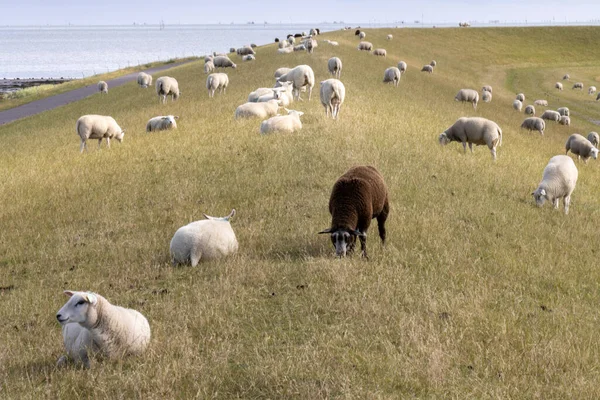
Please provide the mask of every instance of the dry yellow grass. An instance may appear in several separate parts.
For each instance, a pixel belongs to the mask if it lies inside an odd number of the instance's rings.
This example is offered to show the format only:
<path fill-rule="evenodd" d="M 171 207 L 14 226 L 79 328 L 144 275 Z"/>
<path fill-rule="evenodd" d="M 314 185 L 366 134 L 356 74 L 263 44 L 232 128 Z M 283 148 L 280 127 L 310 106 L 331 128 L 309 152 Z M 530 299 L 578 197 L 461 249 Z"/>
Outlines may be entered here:
<path fill-rule="evenodd" d="M 366 30 L 375 47 L 387 48 L 387 59 L 355 50 L 359 40 L 350 32 L 333 32 L 320 37 L 339 41 L 339 48 L 320 43 L 314 54 L 277 55 L 274 44 L 259 48 L 256 62 L 238 63 L 226 94 L 208 99 L 201 61 L 163 73 L 178 78 L 183 94 L 178 102 L 160 105 L 152 89 L 144 90 L 131 83 L 56 110 L 0 127 L 0 302 L 0 396 L 8 398 L 526 398 L 596 398 L 600 396 L 598 328 L 600 298 L 598 260 L 598 161 L 578 165 L 580 175 L 569 216 L 548 207 L 536 209 L 530 197 L 550 156 L 562 153 L 568 134 L 593 130 L 599 104 L 585 93 L 552 89 L 565 72 L 589 85 L 597 75 L 598 56 L 590 48 L 600 33 L 599 28 L 583 28 Z M 114 304 L 135 308 L 148 317 L 154 335 L 147 355 L 115 361 L 95 360 L 90 371 L 54 368 L 63 348 L 55 313 L 64 303 L 63 289 L 98 291 Z M 349 166 L 372 163 L 381 171 L 389 186 L 391 207 L 386 248 L 381 248 L 373 225 L 369 233 L 370 261 L 358 258 L 335 259 L 328 239 L 316 233 L 330 224 L 327 203 L 332 184 Z M 317 79 L 312 101 L 292 104 L 304 113 L 302 130 L 296 134 L 260 136 L 258 120 L 234 121 L 233 112 L 256 87 L 271 86 L 276 67 L 311 64 Z M 233 258 L 188 267 L 171 267 L 167 248 L 175 229 L 203 215 L 225 215 L 234 207 L 239 211 L 232 224 L 241 246 Z M 480 115 L 498 122 L 505 134 L 495 164 L 485 147 L 465 156 L 456 142 L 441 149 L 436 137 L 460 116 Z M 566 104 L 572 111 L 571 127 L 548 124 L 545 138 L 518 129 L 524 116 L 512 110 L 513 95 L 523 90 L 529 100 L 547 98 L 552 109 Z M 127 131 L 124 142 L 80 155 L 74 121 L 86 113 L 111 114 Z M 338 121 L 327 120 L 318 99 L 318 82 L 328 77 L 326 62 L 332 55 L 342 58 L 346 98 Z M 473 109 L 452 100 L 460 87 L 480 89 L 485 83 L 494 86 L 494 100 Z M 146 134 L 143 129 L 150 116 L 179 114 L 177 131 Z M 384 69 L 403 59 L 410 65 L 398 88 L 382 83 Z M 432 75 L 417 72 L 433 58 L 439 63 Z"/>

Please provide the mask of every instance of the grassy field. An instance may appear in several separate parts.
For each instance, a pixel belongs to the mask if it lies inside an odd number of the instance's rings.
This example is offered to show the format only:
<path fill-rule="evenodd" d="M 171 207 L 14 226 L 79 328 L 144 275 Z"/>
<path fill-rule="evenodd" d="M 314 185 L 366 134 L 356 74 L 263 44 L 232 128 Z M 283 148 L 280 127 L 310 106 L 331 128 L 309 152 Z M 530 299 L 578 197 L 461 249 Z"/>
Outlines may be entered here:
<path fill-rule="evenodd" d="M 226 94 L 208 99 L 201 60 L 163 73 L 178 78 L 183 94 L 179 101 L 160 106 L 152 89 L 141 89 L 133 82 L 96 96 L 0 128 L 0 345 L 0 398 L 305 398 L 458 398 L 600 398 L 600 345 L 596 335 L 600 320 L 600 272 L 598 268 L 599 162 L 578 163 L 579 179 L 568 216 L 548 206 L 538 209 L 530 198 L 550 157 L 563 153 L 567 136 L 599 129 L 600 104 L 587 95 L 587 87 L 600 79 L 599 56 L 595 51 L 600 28 L 564 28 L 448 29 L 367 29 L 367 40 L 387 49 L 387 59 L 357 51 L 354 32 L 331 32 L 320 37 L 339 41 L 339 48 L 320 43 L 314 54 L 276 55 L 275 44 L 258 48 L 257 60 L 227 71 L 231 82 Z M 54 368 L 63 350 L 61 331 L 54 315 L 66 300 L 62 289 L 97 291 L 114 304 L 135 308 L 149 318 L 153 336 L 149 351 L 142 357 L 119 360 L 94 360 L 91 370 Z M 374 222 L 369 232 L 370 259 L 335 259 L 329 239 L 316 233 L 329 226 L 328 199 L 334 181 L 351 166 L 371 163 L 383 173 L 391 193 L 387 246 L 380 246 Z M 259 120 L 235 121 L 232 113 L 256 87 L 272 86 L 276 67 L 311 64 L 317 80 L 312 100 L 291 105 L 304 113 L 302 130 L 292 135 L 259 135 Z M 235 257 L 191 267 L 169 265 L 169 241 L 178 227 L 207 215 L 227 215 L 234 206 L 238 212 L 232 223 L 241 247 Z M 459 117 L 475 115 L 495 120 L 505 132 L 496 163 L 484 146 L 465 156 L 459 143 L 440 148 L 436 137 Z M 80 154 L 74 121 L 88 113 L 112 115 L 126 131 L 124 143 Z M 573 111 L 570 128 L 549 123 L 544 137 L 518 129 L 525 115 L 511 109 L 515 94 L 524 91 L 528 104 L 545 97 L 551 109 L 566 105 Z M 342 58 L 346 99 L 337 122 L 326 118 L 318 97 L 318 82 L 328 78 L 326 62 L 332 55 Z M 459 88 L 481 88 L 485 83 L 494 86 L 493 102 L 473 108 L 452 101 Z M 143 130 L 150 116 L 179 114 L 178 131 L 148 134 Z M 398 88 L 382 84 L 383 70 L 403 59 L 410 65 Z M 586 91 L 555 91 L 552 86 L 566 73 L 586 85 Z M 418 72 L 432 58 L 439 64 L 432 75 Z"/>

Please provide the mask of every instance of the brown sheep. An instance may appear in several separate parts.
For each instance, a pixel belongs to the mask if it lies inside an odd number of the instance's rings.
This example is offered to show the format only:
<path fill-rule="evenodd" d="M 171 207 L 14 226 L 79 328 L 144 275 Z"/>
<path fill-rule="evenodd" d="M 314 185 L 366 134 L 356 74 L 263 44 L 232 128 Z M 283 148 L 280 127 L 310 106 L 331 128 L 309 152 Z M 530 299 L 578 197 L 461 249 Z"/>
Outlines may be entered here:
<path fill-rule="evenodd" d="M 341 257 L 353 251 L 357 235 L 361 243 L 362 256 L 368 258 L 366 245 L 367 231 L 373 218 L 377 218 L 379 235 L 384 245 L 386 237 L 385 222 L 389 213 L 388 191 L 382 175 L 373 166 L 357 166 L 350 169 L 336 181 L 332 190 L 329 203 L 329 210 L 332 217 L 331 227 L 318 233 L 321 234 L 330 233 L 332 243 L 336 250 L 336 255 Z"/>

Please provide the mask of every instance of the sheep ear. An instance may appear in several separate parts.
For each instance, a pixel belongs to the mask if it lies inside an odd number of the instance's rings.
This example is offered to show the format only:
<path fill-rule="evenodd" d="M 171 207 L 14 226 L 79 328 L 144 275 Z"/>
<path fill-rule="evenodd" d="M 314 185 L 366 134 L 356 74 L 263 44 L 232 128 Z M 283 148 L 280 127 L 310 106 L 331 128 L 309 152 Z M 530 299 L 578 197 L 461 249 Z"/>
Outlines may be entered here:
<path fill-rule="evenodd" d="M 546 193 L 545 189 L 542 189 L 540 192 L 540 193 L 542 196 L 546 196 L 547 193 Z"/>
<path fill-rule="evenodd" d="M 328 228 L 322 231 L 318 232 L 318 234 L 327 234 L 332 233 L 332 228 Z"/>
<path fill-rule="evenodd" d="M 125 130 L 122 130 L 122 133 L 125 133 Z"/>
<path fill-rule="evenodd" d="M 67 290 L 66 289 L 63 293 L 69 297 L 71 297 L 76 293 L 73 291 Z"/>
<path fill-rule="evenodd" d="M 353 232 L 350 232 L 357 236 L 361 238 L 365 238 L 367 237 L 366 233 L 363 233 L 358 230 L 354 230 Z"/>
<path fill-rule="evenodd" d="M 88 303 L 92 304 L 96 304 L 97 302 L 97 297 L 94 293 L 90 292 L 87 292 L 84 297 Z"/>
<path fill-rule="evenodd" d="M 203 213 L 203 216 L 207 219 L 212 219 L 214 218 L 208 215 Z"/>
<path fill-rule="evenodd" d="M 174 119 L 179 119 L 179 116 L 174 116 Z"/>
<path fill-rule="evenodd" d="M 535 191 L 530 193 L 532 194 L 530 195 L 534 196 L 535 195 Z"/>
<path fill-rule="evenodd" d="M 231 213 L 225 218 L 228 220 L 229 220 L 235 216 L 236 214 L 236 210 L 234 209 L 232 209 Z"/>

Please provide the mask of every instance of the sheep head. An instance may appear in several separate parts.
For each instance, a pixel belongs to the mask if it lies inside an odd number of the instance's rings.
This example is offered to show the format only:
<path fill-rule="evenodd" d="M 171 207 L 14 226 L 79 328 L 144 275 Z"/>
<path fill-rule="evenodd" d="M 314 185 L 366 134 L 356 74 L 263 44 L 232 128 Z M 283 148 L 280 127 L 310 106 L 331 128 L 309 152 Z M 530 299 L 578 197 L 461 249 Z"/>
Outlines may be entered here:
<path fill-rule="evenodd" d="M 445 131 L 444 133 L 440 134 L 438 139 L 440 144 L 441 145 L 446 145 L 451 142 L 450 137 L 449 139 L 447 135 Z"/>
<path fill-rule="evenodd" d="M 537 188 L 534 192 L 531 193 L 538 207 L 542 207 L 545 202 L 547 199 L 547 193 L 545 189 L 541 188 Z"/>
<path fill-rule="evenodd" d="M 356 237 L 366 238 L 366 234 L 361 232 L 357 230 L 343 229 L 337 229 L 329 228 L 318 233 L 320 234 L 330 234 L 330 238 L 332 243 L 335 248 L 336 252 L 336 256 L 340 257 L 344 257 L 353 250 L 356 242 Z"/>
<path fill-rule="evenodd" d="M 96 322 L 97 317 L 96 306 L 99 298 L 92 292 L 67 291 L 69 290 L 63 292 L 70 297 L 68 301 L 57 313 L 56 317 L 60 324 L 64 325 L 68 323 L 77 323 L 90 325 Z"/>
<path fill-rule="evenodd" d="M 593 147 L 591 150 L 591 154 L 590 154 L 593 159 L 597 159 L 599 151 L 596 147 Z"/>

